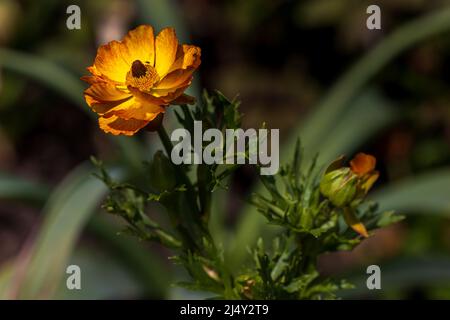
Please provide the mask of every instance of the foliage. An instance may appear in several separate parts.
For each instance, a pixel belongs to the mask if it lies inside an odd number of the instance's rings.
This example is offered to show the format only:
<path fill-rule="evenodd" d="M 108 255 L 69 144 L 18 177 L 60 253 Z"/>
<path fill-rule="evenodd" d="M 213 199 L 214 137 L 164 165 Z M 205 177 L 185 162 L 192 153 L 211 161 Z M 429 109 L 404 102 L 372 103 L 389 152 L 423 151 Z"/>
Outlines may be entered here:
<path fill-rule="evenodd" d="M 254 195 L 252 202 L 266 218 L 268 223 L 280 226 L 283 231 L 275 240 L 269 254 L 261 238 L 252 252 L 254 265 L 243 273 L 228 270 L 222 251 L 213 240 L 209 230 L 211 194 L 238 165 L 216 164 L 200 164 L 197 169 L 197 181 L 191 182 L 186 174 L 190 167 L 174 165 L 161 151 L 156 152 L 151 163 L 146 165 L 151 177 L 145 190 L 130 184 L 120 183 L 113 180 L 98 160 L 93 160 L 100 170 L 99 176 L 111 190 L 104 205 L 105 210 L 121 217 L 126 223 L 125 233 L 134 235 L 143 240 L 155 241 L 175 251 L 174 262 L 183 266 L 191 277 L 191 281 L 179 283 L 181 287 L 213 293 L 219 298 L 268 299 L 326 299 L 335 298 L 335 291 L 351 286 L 344 281 L 338 283 L 326 278 L 322 278 L 317 270 L 317 257 L 324 252 L 353 249 L 361 240 L 355 232 L 346 226 L 343 218 L 348 207 L 338 207 L 320 192 L 320 184 L 324 179 L 323 174 L 314 161 L 306 171 L 302 172 L 300 143 L 298 141 L 293 159 L 288 165 L 284 166 L 276 176 L 261 176 L 261 180 L 270 194 L 270 198 L 260 195 Z M 222 131 L 239 127 L 241 116 L 238 110 L 238 103 L 227 99 L 218 91 L 209 94 L 204 92 L 203 102 L 192 113 L 186 106 L 182 106 L 182 115 L 177 112 L 177 117 L 183 126 L 193 133 L 194 120 L 203 121 L 207 128 L 216 128 Z M 354 207 L 356 219 L 367 226 L 370 230 L 396 222 L 400 218 L 390 213 L 378 213 L 376 205 L 371 204 L 363 208 L 361 199 Z M 171 228 L 163 228 L 146 213 L 146 206 L 151 203 L 158 203 L 164 207 L 171 222 Z M 168 153 L 173 149 L 162 127 L 158 130 Z M 246 155 L 251 151 L 246 144 Z"/>

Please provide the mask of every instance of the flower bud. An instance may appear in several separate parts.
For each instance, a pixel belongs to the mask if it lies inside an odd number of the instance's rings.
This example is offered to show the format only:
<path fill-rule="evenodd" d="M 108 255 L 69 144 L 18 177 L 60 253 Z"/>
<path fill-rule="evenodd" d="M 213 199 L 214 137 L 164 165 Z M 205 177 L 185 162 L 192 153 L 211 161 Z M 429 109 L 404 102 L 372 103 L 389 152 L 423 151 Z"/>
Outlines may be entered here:
<path fill-rule="evenodd" d="M 349 167 L 344 167 L 329 172 L 324 175 L 320 183 L 320 190 L 323 196 L 327 197 L 331 202 L 331 203 L 337 207 L 343 207 L 349 205 L 355 198 L 357 192 L 358 176 L 351 171 Z"/>

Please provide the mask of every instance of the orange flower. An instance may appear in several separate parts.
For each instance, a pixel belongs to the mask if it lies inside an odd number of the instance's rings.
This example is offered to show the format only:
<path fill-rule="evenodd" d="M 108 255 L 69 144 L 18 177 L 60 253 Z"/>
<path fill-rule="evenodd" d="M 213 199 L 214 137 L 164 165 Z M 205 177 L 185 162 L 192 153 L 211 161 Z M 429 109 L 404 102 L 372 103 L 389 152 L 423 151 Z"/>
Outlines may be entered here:
<path fill-rule="evenodd" d="M 92 75 L 81 78 L 91 85 L 84 93 L 87 104 L 99 115 L 99 125 L 106 133 L 132 135 L 152 121 L 160 114 L 165 112 L 165 107 L 171 104 L 187 104 L 193 102 L 193 98 L 183 94 L 192 82 L 193 73 L 201 63 L 200 58 L 201 52 L 199 47 L 179 44 L 173 28 L 165 28 L 155 38 L 153 28 L 148 25 L 142 25 L 129 32 L 122 41 L 113 41 L 105 45 L 99 46 L 93 66 L 86 68 Z"/>

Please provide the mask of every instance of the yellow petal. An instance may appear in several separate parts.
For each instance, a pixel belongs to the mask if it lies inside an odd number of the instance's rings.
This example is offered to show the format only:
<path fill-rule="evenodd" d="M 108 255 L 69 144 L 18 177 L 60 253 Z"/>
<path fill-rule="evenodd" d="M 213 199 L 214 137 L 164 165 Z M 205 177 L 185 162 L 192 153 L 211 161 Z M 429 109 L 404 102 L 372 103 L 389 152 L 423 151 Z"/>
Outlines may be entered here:
<path fill-rule="evenodd" d="M 124 50 L 124 59 L 128 62 L 130 67 L 134 61 L 139 60 L 144 63 L 148 63 L 152 66 L 154 65 L 155 55 L 155 45 L 154 32 L 152 27 L 148 25 L 142 25 L 131 31 L 123 38 Z"/>
<path fill-rule="evenodd" d="M 160 77 L 161 78 L 165 76 L 175 61 L 177 51 L 178 43 L 175 32 L 174 28 L 165 28 L 157 35 L 155 43 L 156 52 L 155 55 L 155 67 Z"/>
<path fill-rule="evenodd" d="M 170 69 L 167 75 L 157 84 L 156 89 L 173 89 L 173 91 L 186 82 L 192 80 L 192 76 L 193 72 L 197 69 L 201 62 L 200 57 L 201 53 L 200 48 L 194 46 L 188 45 L 178 46 L 177 56 L 176 60 Z"/>
<path fill-rule="evenodd" d="M 159 114 L 164 112 L 164 108 L 160 107 L 160 106 L 144 103 L 139 102 L 135 100 L 133 105 L 128 108 L 118 109 L 114 109 L 104 116 L 114 115 L 126 120 L 131 120 L 131 119 L 147 121 L 151 121 L 156 118 Z"/>
<path fill-rule="evenodd" d="M 188 88 L 192 81 L 192 77 L 190 77 L 184 82 L 175 87 L 165 88 L 165 89 L 157 87 L 156 87 L 151 90 L 151 94 L 155 95 L 153 96 L 164 98 L 170 95 L 174 96 L 176 91 L 177 92 L 179 93 L 175 95 L 177 96 L 178 96 L 182 93 Z"/>
<path fill-rule="evenodd" d="M 128 105 L 131 101 L 132 95 L 119 90 L 113 85 L 105 82 L 91 84 L 89 88 L 84 91 L 86 101 L 89 106 L 96 112 L 100 114 L 106 113 L 112 109 L 121 105 Z"/>
<path fill-rule="evenodd" d="M 83 76 L 80 78 L 83 82 L 84 81 L 91 85 L 96 83 L 105 82 L 103 79 L 95 76 Z"/>
<path fill-rule="evenodd" d="M 164 107 L 160 106 L 158 103 L 160 100 L 150 95 L 143 93 L 136 89 L 130 88 L 134 98 L 130 100 L 130 103 L 123 104 L 116 107 L 110 110 L 105 116 L 114 115 L 126 120 L 131 119 L 150 121 L 154 119 L 157 115 L 165 111 Z"/>
<path fill-rule="evenodd" d="M 123 58 L 128 54 L 124 44 L 117 41 L 113 41 L 105 45 L 99 47 L 95 60 L 94 65 L 96 70 L 101 74 L 111 80 L 116 82 L 121 83 L 125 82 L 127 72 L 129 71 L 131 64 Z"/>
<path fill-rule="evenodd" d="M 92 75 L 97 76 L 101 76 L 101 74 L 97 69 L 94 64 L 93 66 L 87 67 L 87 69 Z"/>
<path fill-rule="evenodd" d="M 99 117 L 99 125 L 102 130 L 108 133 L 115 135 L 119 135 L 121 134 L 130 136 L 134 134 L 139 130 L 147 125 L 149 121 L 145 121 L 132 119 L 128 120 L 122 119 L 116 116 L 112 116 L 107 118 L 103 117 Z"/>
<path fill-rule="evenodd" d="M 364 192 L 365 193 L 367 194 L 368 192 L 379 177 L 379 173 L 378 171 L 374 171 L 372 174 L 368 175 L 366 179 L 362 184 L 361 186 Z"/>
<path fill-rule="evenodd" d="M 96 66 L 91 66 L 86 69 L 93 75 L 89 76 L 82 76 L 81 79 L 82 80 L 90 84 L 99 83 L 110 82 L 114 84 L 115 82 L 112 81 L 101 75 L 95 67 Z"/>
<path fill-rule="evenodd" d="M 131 86 L 127 86 L 128 89 L 137 99 L 145 101 L 152 104 L 159 105 L 166 105 L 167 103 L 160 97 L 158 97 L 149 93 L 147 93 L 143 92 L 138 89 Z"/>
<path fill-rule="evenodd" d="M 176 89 L 181 86 L 188 81 L 189 82 L 193 81 L 192 80 L 192 75 L 195 70 L 195 68 L 190 67 L 192 68 L 184 69 L 179 69 L 172 72 L 166 75 L 163 80 L 162 79 L 155 88 L 157 90 L 169 90 L 167 91 L 172 92 Z"/>
<path fill-rule="evenodd" d="M 190 67 L 196 68 L 200 65 L 201 61 L 200 59 L 201 55 L 201 48 L 191 45 L 187 45 L 183 44 L 178 46 L 175 62 L 174 62 L 169 71 L 170 72 L 174 71 L 178 69 L 186 69 Z"/>
<path fill-rule="evenodd" d="M 363 223 L 361 223 L 357 217 L 352 209 L 346 207 L 345 209 L 344 207 L 344 213 L 343 215 L 346 222 L 353 230 L 362 236 L 366 238 L 370 236 L 369 235 Z"/>

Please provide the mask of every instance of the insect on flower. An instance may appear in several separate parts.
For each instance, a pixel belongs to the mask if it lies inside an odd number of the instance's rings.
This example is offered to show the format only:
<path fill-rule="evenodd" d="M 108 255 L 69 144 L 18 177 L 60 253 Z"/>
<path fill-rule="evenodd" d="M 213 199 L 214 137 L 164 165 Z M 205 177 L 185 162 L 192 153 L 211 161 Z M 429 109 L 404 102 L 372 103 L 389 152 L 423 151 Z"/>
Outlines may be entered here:
<path fill-rule="evenodd" d="M 201 49 L 192 45 L 179 45 L 174 28 L 165 28 L 155 38 L 153 28 L 148 25 L 141 25 L 127 34 L 122 41 L 113 41 L 99 47 L 97 53 L 94 64 L 86 69 L 93 75 L 81 78 L 91 85 L 84 93 L 85 99 L 90 108 L 99 115 L 99 126 L 103 131 L 116 135 L 132 135 L 147 125 L 159 115 L 165 112 L 165 108 L 172 104 L 189 104 L 195 101 L 193 97 L 187 96 L 184 92 L 192 82 L 193 74 L 200 64 Z"/>

